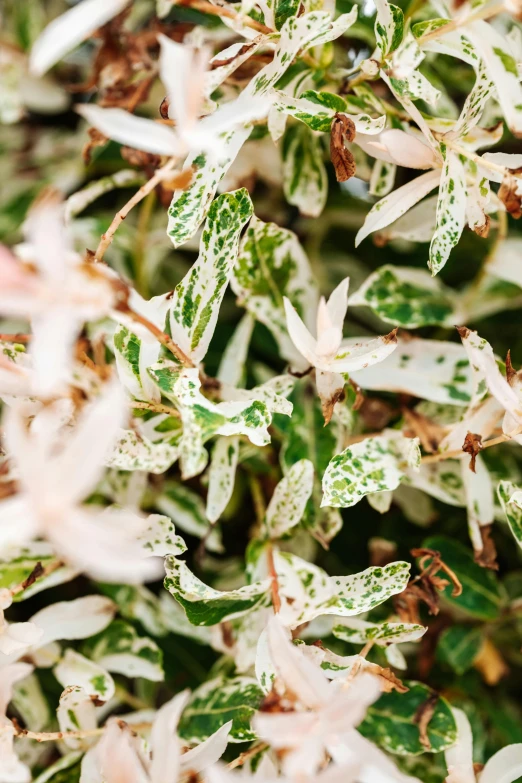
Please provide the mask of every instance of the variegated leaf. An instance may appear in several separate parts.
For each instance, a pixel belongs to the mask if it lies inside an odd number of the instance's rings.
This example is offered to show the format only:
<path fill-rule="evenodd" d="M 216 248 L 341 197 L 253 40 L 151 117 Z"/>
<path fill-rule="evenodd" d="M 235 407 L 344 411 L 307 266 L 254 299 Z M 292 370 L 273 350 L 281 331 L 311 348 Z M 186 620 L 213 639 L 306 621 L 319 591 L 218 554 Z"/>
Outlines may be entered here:
<path fill-rule="evenodd" d="M 515 485 L 508 481 L 501 481 L 498 486 L 497 493 L 507 521 L 513 535 L 519 546 L 522 547 L 522 491 Z"/>
<path fill-rule="evenodd" d="M 374 641 L 377 645 L 385 647 L 394 644 L 417 641 L 423 636 L 427 629 L 420 625 L 412 623 L 385 622 L 380 624 L 375 624 L 353 619 L 333 627 L 332 632 L 335 637 L 344 641 L 357 644 L 365 644 L 369 641 Z"/>
<path fill-rule="evenodd" d="M 91 732 L 96 728 L 96 721 L 95 706 L 88 693 L 80 687 L 72 685 L 62 692 L 56 714 L 61 732 L 76 732 L 80 731 Z M 73 737 L 67 737 L 63 739 L 67 746 L 74 750 L 86 750 L 96 739 L 91 736 L 77 738 Z"/>
<path fill-rule="evenodd" d="M 168 515 L 183 532 L 201 539 L 205 539 L 205 544 L 209 551 L 219 552 L 223 551 L 220 534 L 217 530 L 211 531 L 209 523 L 205 513 L 205 506 L 200 496 L 186 485 L 172 481 L 168 481 L 164 484 L 162 492 L 155 498 L 155 505 L 159 510 Z M 169 553 L 175 555 L 182 553 L 173 552 Z"/>
<path fill-rule="evenodd" d="M 83 652 L 93 661 L 108 671 L 124 675 L 128 677 L 140 677 L 155 682 L 162 681 L 164 677 L 163 664 L 163 655 L 161 650 L 152 638 L 139 636 L 133 626 L 122 620 L 116 620 L 102 632 L 91 639 L 84 647 Z"/>
<path fill-rule="evenodd" d="M 420 464 L 420 451 L 417 439 L 410 439 L 391 435 L 368 438 L 351 446 L 331 460 L 323 477 L 323 506 L 349 507 L 355 504 L 369 493 L 393 490 L 398 487 L 407 470 Z"/>
<path fill-rule="evenodd" d="M 239 453 L 239 439 L 237 435 L 230 437 L 220 437 L 216 439 L 212 452 L 208 477 L 209 481 L 206 508 L 206 517 L 212 523 L 216 522 L 225 510 L 230 500 L 234 487 L 235 477 Z"/>
<path fill-rule="evenodd" d="M 255 740 L 256 736 L 250 726 L 250 720 L 260 703 L 264 695 L 255 680 L 249 677 L 238 677 L 227 679 L 221 677 L 206 682 L 194 691 L 183 713 L 179 728 L 180 737 L 191 743 L 199 743 L 207 739 L 226 723 L 232 721 L 229 737 L 230 742 L 235 743 Z"/>
<path fill-rule="evenodd" d="M 54 675 L 62 687 L 77 686 L 81 687 L 88 696 L 106 702 L 111 699 L 115 691 L 115 684 L 110 674 L 103 667 L 71 649 L 68 649 L 53 670 Z"/>
<path fill-rule="evenodd" d="M 197 363 L 203 359 L 206 353 L 215 328 L 222 299 L 238 254 L 240 232 L 252 215 L 253 207 L 247 191 L 243 189 L 232 193 L 227 193 L 220 196 L 212 203 L 207 218 L 200 245 L 200 255 L 185 277 L 176 287 L 170 303 L 170 333 L 181 349 Z"/>
<path fill-rule="evenodd" d="M 283 296 L 287 297 L 309 325 L 316 310 L 318 296 L 308 260 L 295 234 L 272 223 L 265 223 L 255 217 L 251 221 L 241 244 L 238 260 L 231 279 L 231 286 L 238 298 L 238 302 L 271 331 L 277 343 L 282 357 L 298 368 L 303 368 L 303 359 L 295 347 L 288 334 L 283 301 Z"/>
<path fill-rule="evenodd" d="M 410 329 L 432 324 L 447 325 L 454 322 L 457 303 L 455 295 L 439 281 L 434 279 L 426 270 L 387 265 L 374 271 L 356 292 L 349 297 L 349 305 L 367 305 L 383 320 L 398 326 Z"/>
<path fill-rule="evenodd" d="M 439 199 L 437 204 L 436 223 L 436 230 L 431 242 L 428 265 L 433 275 L 437 274 L 447 262 L 450 252 L 458 243 L 466 222 L 466 207 L 467 191 L 465 170 L 462 162 L 458 154 L 441 143 L 441 151 L 445 160 L 440 183 Z"/>
<path fill-rule="evenodd" d="M 166 577 L 164 583 L 165 587 L 181 605 L 191 623 L 205 626 L 217 624 L 226 619 L 237 617 L 265 603 L 270 586 L 270 579 L 233 590 L 225 591 L 218 591 L 206 585 L 191 572 L 185 562 L 174 558 L 168 558 L 166 562 Z"/>
<path fill-rule="evenodd" d="M 438 403 L 465 406 L 471 402 L 473 390 L 473 378 L 469 358 L 460 345 L 451 342 L 414 338 L 409 340 L 399 339 L 397 349 L 388 357 L 378 365 L 351 373 L 351 378 L 364 389 L 373 390 L 383 390 L 408 394 Z"/>
<path fill-rule="evenodd" d="M 267 527 L 268 535 L 273 538 L 278 538 L 285 534 L 300 521 L 304 513 L 306 505 L 313 489 L 314 469 L 312 462 L 306 458 L 294 464 L 276 487 L 266 511 L 265 522 Z"/>
<path fill-rule="evenodd" d="M 283 170 L 283 185 L 285 196 L 289 204 L 297 206 L 302 214 L 309 217 L 318 217 L 322 212 L 326 202 L 328 191 L 328 183 L 326 171 L 323 160 L 323 152 L 320 140 L 304 125 L 290 127 L 284 136 L 282 148 Z"/>
<path fill-rule="evenodd" d="M 249 126 L 237 128 L 223 135 L 222 140 L 222 149 L 217 159 L 212 157 L 208 152 L 202 152 L 189 157 L 185 164 L 185 169 L 193 168 L 194 172 L 191 184 L 186 190 L 175 193 L 168 211 L 169 218 L 168 222 L 167 233 L 175 247 L 182 245 L 194 235 L 205 218 L 220 182 L 223 178 L 232 164 L 241 148 L 253 129 Z"/>

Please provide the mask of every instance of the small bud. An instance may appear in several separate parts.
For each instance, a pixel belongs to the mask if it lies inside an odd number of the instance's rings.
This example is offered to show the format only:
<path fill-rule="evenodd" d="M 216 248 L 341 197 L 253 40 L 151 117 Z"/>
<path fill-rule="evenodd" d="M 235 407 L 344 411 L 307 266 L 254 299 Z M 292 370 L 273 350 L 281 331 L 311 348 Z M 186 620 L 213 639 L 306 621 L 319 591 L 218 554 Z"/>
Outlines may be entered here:
<path fill-rule="evenodd" d="M 369 77 L 374 77 L 378 75 L 380 66 L 377 60 L 371 59 L 365 59 L 360 64 L 360 69 L 362 73 Z"/>

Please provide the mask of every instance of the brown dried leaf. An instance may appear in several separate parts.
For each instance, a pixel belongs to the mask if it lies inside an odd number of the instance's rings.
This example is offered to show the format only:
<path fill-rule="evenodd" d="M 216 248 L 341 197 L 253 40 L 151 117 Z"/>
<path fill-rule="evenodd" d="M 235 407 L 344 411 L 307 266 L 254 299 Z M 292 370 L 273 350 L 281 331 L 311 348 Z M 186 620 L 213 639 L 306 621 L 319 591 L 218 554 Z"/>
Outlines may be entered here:
<path fill-rule="evenodd" d="M 335 171 L 337 181 L 342 182 L 346 181 L 355 175 L 356 169 L 355 161 L 353 155 L 345 146 L 345 141 L 352 141 L 355 137 L 355 126 L 352 120 L 344 115 L 337 113 L 332 121 L 330 143 L 330 155 Z"/>
<path fill-rule="evenodd" d="M 375 663 L 365 661 L 362 668 L 364 672 L 367 672 L 379 678 L 379 683 L 383 692 L 388 693 L 394 690 L 400 693 L 404 693 L 409 691 L 408 687 L 404 685 L 402 681 L 398 678 L 390 668 L 381 666 Z"/>
<path fill-rule="evenodd" d="M 492 570 L 498 570 L 499 566 L 497 560 L 497 554 L 496 547 L 491 535 L 492 525 L 487 525 L 480 527 L 480 531 L 483 545 L 481 550 L 474 553 L 474 559 L 476 563 L 482 567 Z"/>
<path fill-rule="evenodd" d="M 432 693 L 419 707 L 412 721 L 419 726 L 419 739 L 421 744 L 427 752 L 431 750 L 431 743 L 428 736 L 427 731 L 430 722 L 435 712 L 435 711 L 439 697 L 437 693 Z"/>
<path fill-rule="evenodd" d="M 521 169 L 514 169 L 508 171 L 505 175 L 498 192 L 498 196 L 505 206 L 509 214 L 516 219 L 522 218 L 522 193 L 518 191 L 521 184 L 520 180 L 515 175 L 520 174 Z"/>
<path fill-rule="evenodd" d="M 89 137 L 89 141 L 84 146 L 82 150 L 82 157 L 85 164 L 88 165 L 91 161 L 91 156 L 94 149 L 98 147 L 103 146 L 108 143 L 109 139 L 96 129 L 94 128 L 89 128 L 87 132 Z"/>
<path fill-rule="evenodd" d="M 486 638 L 477 657 L 475 659 L 473 664 L 474 668 L 478 670 L 486 684 L 490 686 L 497 685 L 499 681 L 509 673 L 509 669 L 497 648 L 490 639 Z"/>
<path fill-rule="evenodd" d="M 439 445 L 445 434 L 443 428 L 433 422 L 427 417 L 417 411 L 404 407 L 402 412 L 407 424 L 412 431 L 413 437 L 418 437 L 424 450 L 429 453 L 434 453 L 438 451 Z"/>
<path fill-rule="evenodd" d="M 484 215 L 484 223 L 481 225 L 475 225 L 473 228 L 474 233 L 483 238 L 488 238 L 491 224 L 491 219 L 489 215 Z"/>
<path fill-rule="evenodd" d="M 476 473 L 476 457 L 483 448 L 481 435 L 469 432 L 466 434 L 462 449 L 463 451 L 471 456 L 469 467 L 472 472 Z"/>

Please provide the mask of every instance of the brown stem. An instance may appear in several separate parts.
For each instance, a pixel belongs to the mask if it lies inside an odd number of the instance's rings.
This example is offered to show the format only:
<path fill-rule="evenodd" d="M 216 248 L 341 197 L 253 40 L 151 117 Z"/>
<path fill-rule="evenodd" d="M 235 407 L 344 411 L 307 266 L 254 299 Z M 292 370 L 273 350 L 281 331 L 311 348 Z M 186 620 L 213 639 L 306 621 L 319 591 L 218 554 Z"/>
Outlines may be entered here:
<path fill-rule="evenodd" d="M 27 578 L 18 584 L 8 590 L 12 596 L 22 593 L 38 580 L 48 576 L 65 565 L 61 560 L 55 560 L 45 567 L 42 567 L 41 561 L 37 563 Z"/>
<path fill-rule="evenodd" d="M 460 450 L 449 451 L 425 456 L 421 458 L 421 462 L 424 464 L 432 463 L 448 459 L 461 457 L 464 453 L 461 448 Z M 482 449 L 489 448 L 511 440 L 522 433 L 522 425 L 509 434 L 503 434 L 497 437 L 489 439 L 482 444 Z"/>
<path fill-rule="evenodd" d="M 180 363 L 186 367 L 195 367 L 192 361 L 169 335 L 165 333 L 144 316 L 133 310 L 126 304 L 122 304 L 119 309 L 128 315 L 135 321 L 143 326 L 154 335 L 158 341 L 172 353 Z"/>
<path fill-rule="evenodd" d="M 281 601 L 279 591 L 278 575 L 275 567 L 272 543 L 267 546 L 267 555 L 268 569 L 271 580 L 272 603 L 273 605 L 274 613 L 279 613 L 281 606 Z"/>
<path fill-rule="evenodd" d="M 164 413 L 177 418 L 180 418 L 180 414 L 178 410 L 172 407 L 159 403 L 153 403 L 142 401 L 130 401 L 130 407 L 134 409 L 140 409 L 154 411 L 152 412 Z"/>
<path fill-rule="evenodd" d="M 270 28 L 246 15 L 240 15 L 231 8 L 219 5 L 214 5 L 206 0 L 185 0 L 179 5 L 185 5 L 210 15 L 214 15 L 228 18 L 240 21 L 244 25 L 264 34 L 270 34 L 274 32 Z"/>
<path fill-rule="evenodd" d="M 265 742 L 259 742 L 254 745 L 248 750 L 240 754 L 237 758 L 230 762 L 227 766 L 229 769 L 233 769 L 242 766 L 247 760 L 268 748 L 268 744 Z"/>
<path fill-rule="evenodd" d="M 176 165 L 177 158 L 171 158 L 163 167 L 157 170 L 153 177 L 144 184 L 140 188 L 128 202 L 116 213 L 107 231 L 103 234 L 101 238 L 95 254 L 94 260 L 98 262 L 102 260 L 104 254 L 111 243 L 115 233 L 123 221 L 132 209 L 154 189 Z"/>
<path fill-rule="evenodd" d="M 28 343 L 31 339 L 32 335 L 28 334 L 16 333 L 18 334 L 0 334 L 0 341 L 23 343 Z"/>

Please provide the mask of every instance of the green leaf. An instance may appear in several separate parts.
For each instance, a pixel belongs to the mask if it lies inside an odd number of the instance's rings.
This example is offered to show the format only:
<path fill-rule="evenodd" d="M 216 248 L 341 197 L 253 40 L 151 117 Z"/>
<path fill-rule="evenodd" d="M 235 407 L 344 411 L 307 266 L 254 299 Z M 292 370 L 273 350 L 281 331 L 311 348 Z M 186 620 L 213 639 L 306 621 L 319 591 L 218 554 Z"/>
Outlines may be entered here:
<path fill-rule="evenodd" d="M 265 223 L 253 216 L 242 242 L 237 263 L 233 271 L 231 286 L 238 299 L 238 303 L 245 308 L 271 331 L 278 345 L 281 356 L 291 362 L 303 362 L 288 334 L 283 301 L 283 295 L 288 298 L 301 316 L 309 323 L 316 310 L 317 300 L 317 291 L 308 259 L 294 233 L 273 223 Z"/>
<path fill-rule="evenodd" d="M 195 625 L 207 626 L 216 624 L 249 611 L 258 606 L 265 604 L 270 586 L 270 580 L 266 580 L 232 590 L 226 591 L 218 591 L 206 585 L 191 572 L 185 562 L 174 558 L 167 558 L 165 566 L 166 572 L 164 583 L 165 588 L 174 596 L 184 609 L 189 620 Z"/>
<path fill-rule="evenodd" d="M 194 691 L 188 704 L 184 711 L 179 727 L 179 735 L 189 743 L 199 743 L 207 739 L 226 723 L 232 719 L 232 725 L 228 740 L 234 743 L 255 740 L 256 736 L 250 725 L 251 719 L 264 696 L 256 681 L 248 677 L 236 677 L 231 679 L 217 678 L 205 683 Z"/>
<path fill-rule="evenodd" d="M 242 189 L 231 193 L 224 193 L 214 200 L 209 210 L 200 244 L 200 253 L 195 263 L 173 292 L 170 308 L 170 333 L 181 349 L 197 363 L 203 359 L 206 353 L 216 325 L 220 306 L 234 266 L 236 262 L 239 244 L 240 232 L 253 214 L 253 205 L 246 189 Z"/>
<path fill-rule="evenodd" d="M 449 325 L 456 307 L 456 298 L 453 292 L 424 270 L 388 265 L 384 265 L 371 274 L 357 291 L 349 297 L 349 305 L 368 306 L 384 321 L 406 328 L 417 328 L 428 325 Z"/>
<path fill-rule="evenodd" d="M 443 536 L 433 536 L 424 541 L 423 546 L 440 552 L 443 561 L 455 572 L 463 587 L 462 595 L 455 597 L 451 596 L 452 586 L 446 587 L 443 593 L 445 599 L 451 604 L 471 616 L 485 620 L 491 620 L 497 618 L 503 605 L 503 598 L 496 574 L 489 570 L 481 567 L 474 562 L 472 553 L 461 544 Z"/>
<path fill-rule="evenodd" d="M 427 750 L 422 746 L 416 718 L 424 703 L 431 698 L 434 692 L 424 684 L 416 682 L 405 682 L 409 689 L 407 693 L 394 692 L 383 694 L 377 702 L 369 707 L 366 717 L 358 728 L 363 735 L 389 752 L 400 755 L 419 755 Z M 438 696 L 434 712 L 427 726 L 427 735 L 431 745 L 430 752 L 439 752 L 453 745 L 457 738 L 457 727 L 450 707 L 444 698 Z"/>
<path fill-rule="evenodd" d="M 109 671 L 122 674 L 128 677 L 139 677 L 156 682 L 164 679 L 162 651 L 150 637 L 140 637 L 131 624 L 119 619 L 114 621 L 103 631 L 92 639 L 83 647 L 85 655 Z"/>
<path fill-rule="evenodd" d="M 437 655 L 438 659 L 446 663 L 460 676 L 470 669 L 482 646 L 484 639 L 483 634 L 480 628 L 463 625 L 456 625 L 445 629 L 439 638 L 437 646 Z"/>
<path fill-rule="evenodd" d="M 323 151 L 320 139 L 312 133 L 306 125 L 297 125 L 289 128 L 284 137 L 282 148 L 283 172 L 283 187 L 285 196 L 288 203 L 297 207 L 302 215 L 309 217 L 318 217 L 324 209 L 328 193 L 328 181 L 325 166 L 323 160 Z"/>
<path fill-rule="evenodd" d="M 420 452 L 418 440 L 393 435 L 368 438 L 346 449 L 331 460 L 323 476 L 323 506 L 346 507 L 353 506 L 369 493 L 393 490 L 398 487 L 407 470 L 418 465 L 420 461 Z"/>
<path fill-rule="evenodd" d="M 508 481 L 501 481 L 498 486 L 497 490 L 497 494 L 511 531 L 519 546 L 522 547 L 522 493 L 517 486 Z"/>

